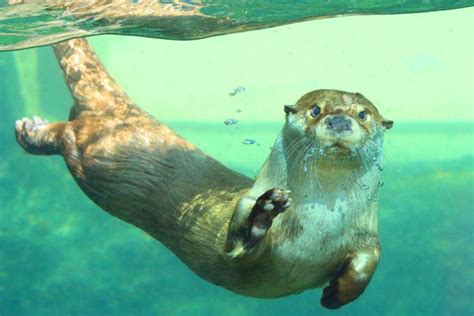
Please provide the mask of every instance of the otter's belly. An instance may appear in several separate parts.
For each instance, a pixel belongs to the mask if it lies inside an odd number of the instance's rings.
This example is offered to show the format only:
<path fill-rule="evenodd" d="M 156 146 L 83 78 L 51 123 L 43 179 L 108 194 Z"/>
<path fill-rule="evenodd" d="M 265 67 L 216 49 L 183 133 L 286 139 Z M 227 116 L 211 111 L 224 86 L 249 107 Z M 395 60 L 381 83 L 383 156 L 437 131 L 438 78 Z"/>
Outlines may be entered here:
<path fill-rule="evenodd" d="M 278 238 L 279 242 L 275 244 L 272 250 L 277 260 L 283 262 L 280 273 L 284 275 L 286 286 L 301 289 L 316 287 L 320 287 L 327 283 L 347 255 L 347 249 L 352 247 L 352 237 L 357 229 L 354 218 L 358 212 L 358 218 L 362 213 L 352 209 L 350 210 L 342 204 L 338 205 L 332 210 L 321 204 L 313 204 L 309 205 L 300 205 L 290 210 L 287 219 L 283 218 L 275 222 L 274 233 L 282 234 L 285 238 Z"/>

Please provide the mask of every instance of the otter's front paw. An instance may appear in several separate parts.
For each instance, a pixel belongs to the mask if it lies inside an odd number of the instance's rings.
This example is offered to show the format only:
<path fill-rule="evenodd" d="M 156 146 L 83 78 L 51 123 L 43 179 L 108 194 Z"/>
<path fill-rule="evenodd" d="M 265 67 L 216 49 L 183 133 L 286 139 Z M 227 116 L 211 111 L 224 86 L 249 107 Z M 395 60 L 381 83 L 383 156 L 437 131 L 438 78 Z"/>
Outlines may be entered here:
<path fill-rule="evenodd" d="M 321 305 L 329 309 L 335 309 L 339 308 L 344 304 L 339 296 L 338 284 L 337 280 L 335 281 L 331 281 L 329 285 L 328 286 L 324 288 L 323 293 L 321 299 Z"/>
<path fill-rule="evenodd" d="M 329 285 L 323 289 L 323 293 L 321 299 L 321 305 L 329 309 L 337 309 L 346 304 L 354 300 L 361 295 L 365 288 L 367 283 L 357 279 L 356 275 L 354 274 L 352 270 L 348 269 L 339 277 L 330 281 Z"/>
<path fill-rule="evenodd" d="M 249 239 L 255 241 L 262 238 L 271 226 L 274 218 L 279 214 L 285 211 L 291 205 L 291 199 L 289 196 L 290 190 L 272 189 L 266 192 L 258 198 L 249 216 Z"/>

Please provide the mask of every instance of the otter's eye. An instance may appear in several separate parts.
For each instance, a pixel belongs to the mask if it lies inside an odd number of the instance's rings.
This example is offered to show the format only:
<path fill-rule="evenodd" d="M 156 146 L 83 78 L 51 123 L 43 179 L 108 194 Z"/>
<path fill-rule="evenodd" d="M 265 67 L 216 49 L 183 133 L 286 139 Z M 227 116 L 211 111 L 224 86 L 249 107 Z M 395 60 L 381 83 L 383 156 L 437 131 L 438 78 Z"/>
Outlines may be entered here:
<path fill-rule="evenodd" d="M 360 119 L 365 120 L 367 119 L 367 112 L 365 111 L 360 111 L 358 115 Z"/>
<path fill-rule="evenodd" d="M 316 117 L 321 113 L 321 109 L 318 105 L 314 105 L 314 106 L 311 111 L 311 113 L 310 111 L 311 116 Z"/>

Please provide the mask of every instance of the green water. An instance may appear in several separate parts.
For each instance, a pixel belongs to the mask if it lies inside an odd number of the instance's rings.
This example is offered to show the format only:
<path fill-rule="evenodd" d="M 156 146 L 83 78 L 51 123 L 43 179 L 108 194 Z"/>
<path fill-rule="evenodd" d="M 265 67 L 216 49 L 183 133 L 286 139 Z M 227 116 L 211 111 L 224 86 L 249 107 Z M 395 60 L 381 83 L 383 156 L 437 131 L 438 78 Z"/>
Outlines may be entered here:
<path fill-rule="evenodd" d="M 386 133 L 384 183 L 379 196 L 379 226 L 382 245 L 382 258 L 376 273 L 365 293 L 357 300 L 337 311 L 328 311 L 319 306 L 320 289 L 281 299 L 266 300 L 243 297 L 207 283 L 193 274 L 166 248 L 137 229 L 105 213 L 84 196 L 72 179 L 60 157 L 38 157 L 25 154 L 14 142 L 13 128 L 16 118 L 37 114 L 52 120 L 66 119 L 71 101 L 50 47 L 0 53 L 0 223 L 0 315 L 408 315 L 473 315 L 474 279 L 473 225 L 474 221 L 474 86 L 472 9 L 457 11 L 393 17 L 363 17 L 311 22 L 282 28 L 191 42 L 175 42 L 117 37 L 97 37 L 91 41 L 107 68 L 138 103 L 198 146 L 230 167 L 252 176 L 257 172 L 283 122 L 282 105 L 294 102 L 304 92 L 319 88 L 335 88 L 361 92 L 374 101 L 384 115 L 395 121 L 395 127 Z M 235 126 L 224 126 L 223 121 L 231 117 L 240 120 Z M 229 91 L 243 85 L 246 91 L 231 97 Z M 242 145 L 245 138 L 255 139 L 258 144 Z M 354 36 L 344 37 L 350 31 Z"/>

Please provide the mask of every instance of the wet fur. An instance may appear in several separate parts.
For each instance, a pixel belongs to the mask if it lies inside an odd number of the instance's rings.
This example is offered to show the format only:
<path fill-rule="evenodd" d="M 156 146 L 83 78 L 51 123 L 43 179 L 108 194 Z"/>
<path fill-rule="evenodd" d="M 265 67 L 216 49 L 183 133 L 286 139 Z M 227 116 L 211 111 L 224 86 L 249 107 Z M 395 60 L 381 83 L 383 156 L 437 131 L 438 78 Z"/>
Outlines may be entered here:
<path fill-rule="evenodd" d="M 379 251 L 377 232 L 376 197 L 381 171 L 383 130 L 389 122 L 383 119 L 372 104 L 360 95 L 332 90 L 319 90 L 304 96 L 298 101 L 294 113 L 288 114 L 286 122 L 255 183 L 250 179 L 225 167 L 179 136 L 136 106 L 107 73 L 85 40 L 72 40 L 55 45 L 55 51 L 75 101 L 68 122 L 51 124 L 28 130 L 23 120 L 17 126 L 17 140 L 24 149 L 33 154 L 60 154 L 80 187 L 95 203 L 111 214 L 142 229 L 168 247 L 195 272 L 206 280 L 242 294 L 258 297 L 280 297 L 332 282 L 326 292 L 328 300 L 325 305 L 338 307 L 357 297 L 365 288 L 375 268 Z M 307 114 L 314 102 L 327 102 L 327 110 L 341 111 L 353 116 L 354 106 L 338 107 L 349 94 L 354 103 L 371 109 L 372 124 L 361 125 L 367 137 L 354 159 L 329 162 L 318 155 L 319 147 L 312 139 L 308 127 L 317 124 L 317 120 L 308 119 Z M 276 217 L 272 226 L 258 245 L 250 249 L 239 243 L 239 232 L 256 200 L 266 191 L 274 188 L 290 189 L 293 202 L 288 210 Z M 351 276 L 367 266 L 368 272 L 357 288 Z M 365 256 L 361 254 L 370 253 L 376 261 L 357 266 L 352 263 Z M 345 271 L 340 269 L 348 262 Z"/>
<path fill-rule="evenodd" d="M 360 95 L 360 104 L 372 107 L 374 118 L 370 125 L 361 127 L 368 137 L 363 145 L 355 151 L 355 158 L 344 160 L 339 155 L 327 160 L 327 154 L 320 155 L 321 146 L 307 129 L 317 124 L 321 118 L 309 119 L 307 114 L 314 104 L 323 104 L 331 101 L 336 105 L 344 104 L 342 97 L 346 92 L 331 90 L 319 90 L 302 97 L 298 102 L 294 113 L 289 113 L 284 127 L 274 144 L 271 154 L 265 163 L 252 189 L 247 193 L 247 197 L 255 198 L 262 192 L 274 187 L 282 187 L 290 190 L 293 201 L 289 211 L 277 217 L 272 227 L 272 255 L 285 263 L 276 268 L 276 274 L 285 276 L 276 288 L 294 292 L 307 288 L 324 286 L 336 273 L 349 254 L 364 249 L 378 249 L 377 212 L 376 196 L 379 186 L 383 160 L 382 145 L 384 120 L 367 100 Z M 337 113 L 350 113 L 349 109 L 339 108 Z M 330 111 L 321 116 L 330 115 Z"/>

